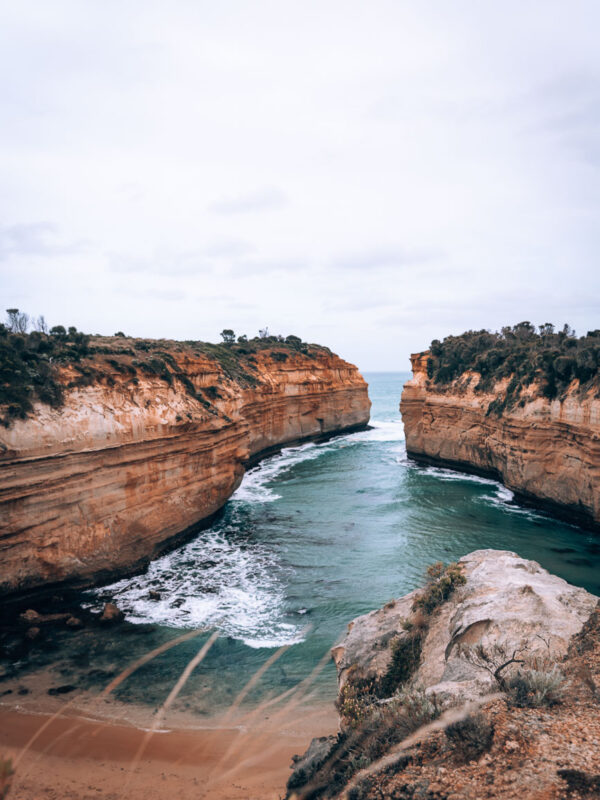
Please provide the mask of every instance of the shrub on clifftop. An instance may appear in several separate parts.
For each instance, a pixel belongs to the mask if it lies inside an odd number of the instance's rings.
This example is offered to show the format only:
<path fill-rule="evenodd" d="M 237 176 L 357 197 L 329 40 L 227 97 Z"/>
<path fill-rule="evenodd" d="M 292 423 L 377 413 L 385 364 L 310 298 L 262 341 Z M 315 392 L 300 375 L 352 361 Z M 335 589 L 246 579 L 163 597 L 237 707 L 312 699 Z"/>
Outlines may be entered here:
<path fill-rule="evenodd" d="M 432 341 L 427 366 L 428 377 L 438 384 L 449 384 L 471 372 L 480 375 L 474 390 L 483 391 L 492 389 L 495 383 L 503 379 L 510 379 L 503 397 L 496 400 L 489 409 L 489 413 L 500 413 L 518 401 L 524 388 L 535 382 L 539 384 L 545 397 L 553 399 L 566 390 L 573 380 L 577 380 L 584 391 L 594 387 L 600 392 L 600 330 L 589 331 L 586 336 L 577 338 L 574 331 L 567 324 L 556 333 L 552 324 L 546 322 L 537 329 L 528 321 L 512 326 L 503 327 L 500 332 L 481 331 L 468 331 L 460 335 Z"/>

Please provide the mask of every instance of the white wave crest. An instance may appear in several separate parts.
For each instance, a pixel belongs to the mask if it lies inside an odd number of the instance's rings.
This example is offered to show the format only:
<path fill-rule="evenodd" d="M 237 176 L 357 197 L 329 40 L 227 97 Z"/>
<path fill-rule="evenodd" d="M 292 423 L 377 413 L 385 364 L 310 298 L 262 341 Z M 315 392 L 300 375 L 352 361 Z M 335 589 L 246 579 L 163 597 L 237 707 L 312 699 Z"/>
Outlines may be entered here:
<path fill-rule="evenodd" d="M 227 530 L 213 530 L 204 532 L 182 548 L 151 563 L 146 574 L 125 579 L 96 591 L 100 597 L 108 593 L 125 613 L 128 621 L 135 623 L 155 623 L 177 628 L 215 627 L 224 633 L 253 647 L 273 647 L 302 641 L 302 628 L 285 620 L 285 569 L 269 549 L 257 543 L 247 545 L 227 538 Z M 150 590 L 158 593 L 161 599 L 151 599 Z"/>

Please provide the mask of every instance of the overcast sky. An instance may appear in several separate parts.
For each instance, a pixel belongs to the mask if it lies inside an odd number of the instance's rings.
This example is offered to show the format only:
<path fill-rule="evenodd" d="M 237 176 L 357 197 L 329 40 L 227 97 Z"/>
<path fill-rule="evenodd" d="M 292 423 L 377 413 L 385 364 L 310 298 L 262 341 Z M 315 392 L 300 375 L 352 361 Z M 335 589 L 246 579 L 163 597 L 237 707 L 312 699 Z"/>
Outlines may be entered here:
<path fill-rule="evenodd" d="M 90 332 L 214 340 L 225 326 L 253 336 L 261 327 L 325 344 L 364 369 L 407 369 L 409 352 L 426 348 L 431 339 L 473 328 L 495 328 L 520 321 L 570 323 L 580 333 L 600 326 L 600 4 L 595 0 L 473 2 L 280 0 L 269 2 L 110 0 L 0 0 L 0 291 L 5 304 Z"/>

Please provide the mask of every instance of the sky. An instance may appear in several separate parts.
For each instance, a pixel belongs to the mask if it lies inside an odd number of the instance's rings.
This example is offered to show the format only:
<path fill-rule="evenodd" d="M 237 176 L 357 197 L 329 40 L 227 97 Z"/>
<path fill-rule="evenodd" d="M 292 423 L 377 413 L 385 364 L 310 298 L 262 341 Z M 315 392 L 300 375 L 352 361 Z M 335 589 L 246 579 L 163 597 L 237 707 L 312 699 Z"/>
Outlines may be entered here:
<path fill-rule="evenodd" d="M 494 329 L 524 320 L 571 324 L 579 334 L 600 326 L 600 5 L 594 0 L 465 1 L 305 0 L 244 1 L 162 0 L 0 0 L 0 295 L 5 305 L 92 333 L 216 341 L 223 327 L 253 336 L 262 328 L 326 345 L 364 370 L 407 370 L 409 353 L 425 349 L 431 340 L 471 329 Z"/>

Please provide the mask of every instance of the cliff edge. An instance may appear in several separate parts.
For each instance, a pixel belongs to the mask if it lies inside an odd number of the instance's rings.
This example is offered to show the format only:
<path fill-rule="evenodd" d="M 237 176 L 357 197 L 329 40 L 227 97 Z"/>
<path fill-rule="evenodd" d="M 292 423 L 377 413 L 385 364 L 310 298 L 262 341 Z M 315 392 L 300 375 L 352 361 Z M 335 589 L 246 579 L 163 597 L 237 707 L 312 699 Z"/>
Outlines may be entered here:
<path fill-rule="evenodd" d="M 600 786 L 600 723 L 597 713 L 600 671 L 600 622 L 597 597 L 547 572 L 538 564 L 506 551 L 478 550 L 448 566 L 432 565 L 426 586 L 354 620 L 333 655 L 338 670 L 341 729 L 338 735 L 314 740 L 304 757 L 298 758 L 288 786 L 288 798 L 340 797 L 349 800 L 392 798 L 396 800 L 470 800 L 476 797 L 547 800 L 568 797 L 596 797 Z"/>
<path fill-rule="evenodd" d="M 33 376 L 4 385 L 12 394 L 0 433 L 0 596 L 60 584 L 85 585 L 142 568 L 148 561 L 190 534 L 199 524 L 212 518 L 239 485 L 247 465 L 283 446 L 366 427 L 370 406 L 366 384 L 356 368 L 325 348 L 303 343 L 296 337 L 220 345 L 94 337 L 59 346 L 39 334 L 37 338 L 11 337 L 10 363 L 24 364 Z M 46 351 L 53 346 L 57 365 L 50 374 Z M 38 381 L 37 393 L 26 384 Z M 30 365 L 41 364 L 35 373 Z"/>
<path fill-rule="evenodd" d="M 573 522 L 600 530 L 600 397 L 595 385 L 585 386 L 577 379 L 566 381 L 562 391 L 554 396 L 533 379 L 511 395 L 515 381 L 514 376 L 490 376 L 483 382 L 481 372 L 467 368 L 454 380 L 437 382 L 430 374 L 430 351 L 411 355 L 413 377 L 404 385 L 400 406 L 405 431 L 407 454 L 420 461 L 477 473 L 500 480 L 522 501 L 545 508 Z"/>

